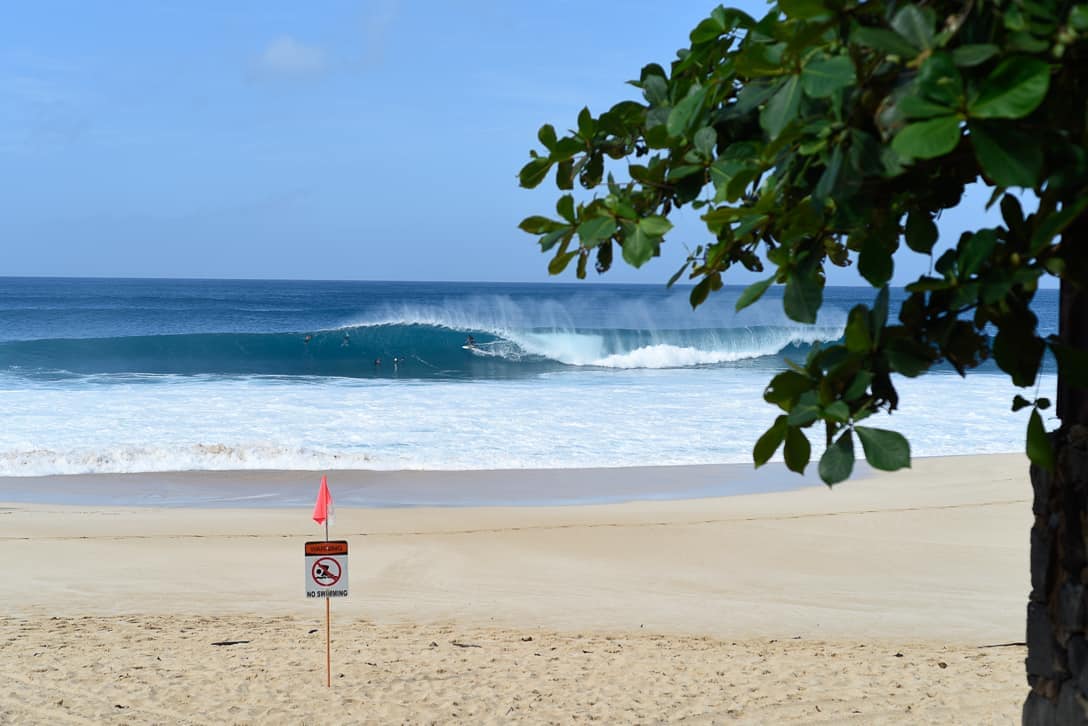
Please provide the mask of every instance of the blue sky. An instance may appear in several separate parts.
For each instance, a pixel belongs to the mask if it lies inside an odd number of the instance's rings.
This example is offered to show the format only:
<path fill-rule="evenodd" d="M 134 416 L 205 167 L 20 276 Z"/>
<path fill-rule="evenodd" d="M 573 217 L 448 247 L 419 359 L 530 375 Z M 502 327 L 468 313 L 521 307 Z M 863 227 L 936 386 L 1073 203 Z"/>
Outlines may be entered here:
<path fill-rule="evenodd" d="M 515 179 L 542 122 L 569 129 L 583 104 L 598 112 L 637 92 L 626 84 L 647 61 L 666 64 L 714 3 L 608 2 L 426 2 L 403 0 L 213 2 L 132 0 L 90 3 L 38 0 L 9 6 L 0 33 L 0 239 L 4 239 L 2 275 L 62 275 L 427 280 L 544 281 L 550 279 L 533 239 L 515 228 L 522 217 L 552 210 L 555 190 L 520 190 Z M 701 238 L 695 218 L 682 222 L 661 256 L 637 272 L 618 262 L 603 282 L 664 282 Z M 976 220 L 959 213 L 941 223 L 949 239 Z M 912 280 L 927 263 L 902 258 L 896 282 Z M 852 284 L 856 273 L 835 271 L 831 283 Z M 747 1 L 739 5 L 758 15 L 766 5 Z M 754 277 L 740 274 L 727 282 L 749 283 Z"/>

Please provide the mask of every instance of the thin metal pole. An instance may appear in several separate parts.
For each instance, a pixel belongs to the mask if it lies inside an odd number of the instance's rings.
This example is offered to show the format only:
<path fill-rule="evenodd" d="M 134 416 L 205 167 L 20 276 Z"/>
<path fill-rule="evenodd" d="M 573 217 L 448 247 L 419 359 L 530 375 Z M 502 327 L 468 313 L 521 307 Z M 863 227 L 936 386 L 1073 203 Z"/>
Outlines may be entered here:
<path fill-rule="evenodd" d="M 325 598 L 326 610 L 326 663 L 327 687 L 331 687 L 331 647 L 330 602 L 328 597 Z M 326 517 L 324 521 L 325 533 L 325 541 L 329 542 L 328 523 L 328 515 L 326 510 Z"/>
<path fill-rule="evenodd" d="M 330 605 L 329 598 L 325 597 L 326 611 L 326 659 L 327 687 L 331 687 L 331 652 L 330 629 Z"/>

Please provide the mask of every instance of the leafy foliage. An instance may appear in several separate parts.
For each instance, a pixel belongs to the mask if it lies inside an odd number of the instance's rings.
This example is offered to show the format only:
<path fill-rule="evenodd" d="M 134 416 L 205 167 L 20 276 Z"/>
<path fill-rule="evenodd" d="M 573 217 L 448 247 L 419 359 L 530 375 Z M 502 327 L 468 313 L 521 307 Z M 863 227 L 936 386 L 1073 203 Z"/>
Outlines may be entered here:
<path fill-rule="evenodd" d="M 723 275 L 733 266 L 771 274 L 742 292 L 736 308 L 752 304 L 773 284 L 784 285 L 783 306 L 790 319 L 813 323 L 822 301 L 826 265 L 851 266 L 878 291 L 873 304 L 851 309 L 843 339 L 813 349 L 803 365 L 774 376 L 763 397 L 783 411 L 752 452 L 759 466 L 781 446 L 788 467 L 803 472 L 812 454 L 806 431 L 819 425 L 827 446 L 819 464 L 820 476 L 831 485 L 852 472 L 855 434 L 870 465 L 888 471 L 909 465 L 909 444 L 896 433 L 857 424 L 877 411 L 893 412 L 899 403 L 893 375 L 916 376 L 945 361 L 962 375 L 991 356 L 1018 386 L 1033 386 L 1048 347 L 1063 376 L 1084 377 L 1085 354 L 1040 337 L 1030 303 L 1044 274 L 1078 285 L 1088 284 L 1088 242 L 1061 235 L 1088 207 L 1088 3 L 1046 0 L 941 1 L 919 5 L 887 0 L 778 0 L 761 19 L 720 6 L 695 28 L 669 68 L 650 63 L 633 82 L 644 101 L 622 101 L 596 118 L 584 108 L 574 129 L 560 139 L 551 125 L 540 129 L 542 146 L 520 172 L 521 185 L 535 188 L 551 174 L 558 190 L 591 189 L 588 202 L 563 193 L 556 207 L 558 218 L 530 217 L 521 224 L 553 258 L 548 269 L 558 275 L 574 260 L 581 278 L 591 254 L 600 273 L 610 268 L 616 244 L 626 262 L 638 268 L 658 253 L 672 227 L 667 218 L 688 206 L 700 216 L 708 233 L 671 282 L 688 275 L 693 307 L 723 286 Z M 966 233 L 911 285 L 896 321 L 888 321 L 888 284 L 901 242 L 915 254 L 930 255 L 937 240 L 936 216 L 960 203 L 966 185 L 979 181 L 994 188 L 991 204 L 1000 201 L 1003 224 Z M 1046 406 L 1017 397 L 1031 408 L 1025 448 L 1033 461 L 1050 468 L 1053 458 L 1039 411 Z M 1039 199 L 1038 211 L 1025 215 L 1011 188 L 1030 189 Z"/>

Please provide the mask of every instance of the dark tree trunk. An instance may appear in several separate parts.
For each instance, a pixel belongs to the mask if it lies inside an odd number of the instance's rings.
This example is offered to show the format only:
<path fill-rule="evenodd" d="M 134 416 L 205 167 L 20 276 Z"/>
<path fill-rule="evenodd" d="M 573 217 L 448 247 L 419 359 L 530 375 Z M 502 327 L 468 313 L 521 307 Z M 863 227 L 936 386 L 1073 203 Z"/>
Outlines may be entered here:
<path fill-rule="evenodd" d="M 1031 689 L 1023 709 L 1023 725 L 1088 724 L 1088 557 L 1085 537 L 1088 532 L 1088 390 L 1075 387 L 1059 376 L 1057 410 L 1062 425 L 1052 435 L 1057 462 L 1053 474 L 1032 465 L 1031 478 L 1034 492 L 1033 509 L 1035 518 L 1031 533 L 1031 591 L 1027 612 L 1027 678 Z M 1088 351 L 1088 290 L 1062 280 L 1058 333 L 1066 344 Z M 1082 215 L 1063 236 L 1063 245 L 1088 247 L 1088 217 Z M 1083 271 L 1081 264 L 1074 264 L 1074 270 Z"/>

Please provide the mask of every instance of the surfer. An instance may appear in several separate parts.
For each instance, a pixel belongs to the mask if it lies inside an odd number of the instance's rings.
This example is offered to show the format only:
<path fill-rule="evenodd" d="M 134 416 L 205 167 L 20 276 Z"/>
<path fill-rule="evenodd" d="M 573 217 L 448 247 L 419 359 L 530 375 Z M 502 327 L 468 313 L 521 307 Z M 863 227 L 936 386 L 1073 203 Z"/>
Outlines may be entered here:
<path fill-rule="evenodd" d="M 311 341 L 313 336 L 311 334 L 307 334 L 304 338 L 304 343 L 307 344 Z"/>
<path fill-rule="evenodd" d="M 465 347 L 470 349 L 475 347 L 475 341 L 473 335 L 468 335 L 465 342 Z"/>
<path fill-rule="evenodd" d="M 350 345 L 350 338 L 349 334 L 345 333 L 344 334 L 342 340 L 341 347 L 346 347 Z"/>

